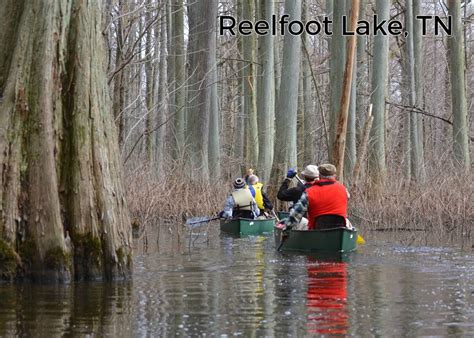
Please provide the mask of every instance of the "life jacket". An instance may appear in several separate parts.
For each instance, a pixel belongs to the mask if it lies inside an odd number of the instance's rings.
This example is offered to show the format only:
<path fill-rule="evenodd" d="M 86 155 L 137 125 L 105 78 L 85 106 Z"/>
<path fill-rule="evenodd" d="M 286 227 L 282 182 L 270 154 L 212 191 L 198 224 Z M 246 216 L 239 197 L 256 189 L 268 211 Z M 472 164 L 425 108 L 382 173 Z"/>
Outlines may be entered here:
<path fill-rule="evenodd" d="M 234 205 L 233 209 L 236 210 L 247 210 L 251 211 L 253 203 L 255 203 L 251 193 L 249 189 L 243 188 L 245 189 L 242 189 L 236 190 L 232 192 L 232 196 L 234 200 Z"/>
<path fill-rule="evenodd" d="M 322 215 L 338 215 L 347 218 L 347 210 L 348 198 L 346 188 L 340 183 L 334 180 L 326 179 L 321 179 L 316 182 L 310 187 L 306 189 L 307 198 L 308 200 L 308 221 L 309 219 L 308 229 L 315 229 L 315 222 L 316 218 Z"/>
<path fill-rule="evenodd" d="M 257 205 L 259 209 L 263 210 L 264 209 L 264 205 L 262 192 L 263 184 L 259 182 L 257 182 L 257 183 L 253 185 L 249 185 L 248 187 L 251 192 L 252 195 L 255 199 Z"/>

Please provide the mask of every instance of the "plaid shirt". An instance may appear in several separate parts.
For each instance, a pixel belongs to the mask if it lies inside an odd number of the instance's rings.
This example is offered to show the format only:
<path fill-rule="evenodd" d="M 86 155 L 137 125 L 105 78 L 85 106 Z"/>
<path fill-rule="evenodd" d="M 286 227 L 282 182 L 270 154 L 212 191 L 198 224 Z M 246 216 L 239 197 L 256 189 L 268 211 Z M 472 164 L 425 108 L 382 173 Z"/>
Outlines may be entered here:
<path fill-rule="evenodd" d="M 290 212 L 289 216 L 284 222 L 287 228 L 291 229 L 293 227 L 299 224 L 301 220 L 304 216 L 308 210 L 309 203 L 306 192 L 304 192 L 298 202 L 294 205 L 292 210 Z M 346 192 L 349 199 L 350 195 L 346 188 Z"/>
<path fill-rule="evenodd" d="M 290 212 L 289 216 L 284 222 L 287 228 L 292 228 L 300 223 L 300 222 L 302 218 L 306 213 L 308 209 L 308 204 L 307 194 L 304 192 L 298 202 L 295 204 Z"/>

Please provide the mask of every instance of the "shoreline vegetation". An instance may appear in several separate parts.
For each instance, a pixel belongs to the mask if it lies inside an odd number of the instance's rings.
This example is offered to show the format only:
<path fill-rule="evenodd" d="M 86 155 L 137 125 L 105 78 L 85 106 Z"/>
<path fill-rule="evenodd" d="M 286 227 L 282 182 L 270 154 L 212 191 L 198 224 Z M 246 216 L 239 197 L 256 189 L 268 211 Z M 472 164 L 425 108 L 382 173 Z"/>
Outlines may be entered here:
<path fill-rule="evenodd" d="M 362 233 L 376 231 L 395 232 L 399 231 L 416 232 L 429 232 L 447 244 L 454 240 L 471 240 L 474 235 L 472 226 L 474 222 L 474 205 L 472 201 L 474 194 L 474 174 L 457 174 L 452 170 L 440 166 L 431 169 L 429 175 L 424 183 L 408 183 L 400 179 L 400 173 L 389 173 L 385 184 L 374 189 L 369 178 L 365 175 L 356 188 L 350 189 L 351 195 L 349 202 L 349 217 Z M 168 175 L 159 176 L 145 166 L 127 170 L 126 188 L 130 211 L 135 233 L 142 233 L 146 230 L 160 225 L 161 221 L 166 220 L 166 225 L 173 224 L 179 229 L 184 226 L 186 218 L 197 216 L 214 216 L 222 209 L 225 198 L 231 190 L 232 179 L 216 181 L 211 184 L 207 183 L 190 182 L 188 177 L 178 175 L 172 169 Z M 276 191 L 278 187 L 271 187 L 266 184 L 263 186 L 269 191 Z M 282 210 L 287 207 L 283 202 L 274 203 Z M 276 193 L 270 193 L 270 198 L 276 202 Z"/>

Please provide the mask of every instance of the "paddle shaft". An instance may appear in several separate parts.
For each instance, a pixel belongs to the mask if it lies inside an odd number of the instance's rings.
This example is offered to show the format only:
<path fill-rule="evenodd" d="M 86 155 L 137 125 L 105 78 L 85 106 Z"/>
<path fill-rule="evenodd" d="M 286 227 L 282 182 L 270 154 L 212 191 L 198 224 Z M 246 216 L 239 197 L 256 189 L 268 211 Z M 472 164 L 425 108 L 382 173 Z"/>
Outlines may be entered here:
<path fill-rule="evenodd" d="M 289 235 L 289 234 L 284 231 L 283 231 L 281 235 L 282 236 L 281 241 L 277 249 L 277 251 L 281 251 L 281 249 L 286 240 L 288 239 Z"/>
<path fill-rule="evenodd" d="M 220 218 L 220 216 L 215 217 L 204 220 L 201 220 L 193 222 L 190 223 L 186 222 L 187 225 L 192 225 L 202 223 L 207 223 L 209 222 Z"/>
<path fill-rule="evenodd" d="M 272 210 L 273 215 L 279 224 L 280 220 L 274 210 L 273 208 Z"/>

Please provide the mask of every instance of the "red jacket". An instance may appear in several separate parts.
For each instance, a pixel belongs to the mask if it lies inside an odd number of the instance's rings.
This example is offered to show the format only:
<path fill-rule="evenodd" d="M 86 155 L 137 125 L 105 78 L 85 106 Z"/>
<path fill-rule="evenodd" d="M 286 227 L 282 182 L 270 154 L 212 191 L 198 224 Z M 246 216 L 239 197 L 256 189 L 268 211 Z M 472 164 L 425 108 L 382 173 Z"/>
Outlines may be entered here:
<path fill-rule="evenodd" d="M 321 179 L 312 186 L 306 190 L 308 202 L 308 229 L 315 229 L 315 221 L 318 216 L 325 215 L 340 215 L 347 219 L 347 210 L 348 198 L 346 188 L 340 183 L 334 180 L 325 179 Z"/>

